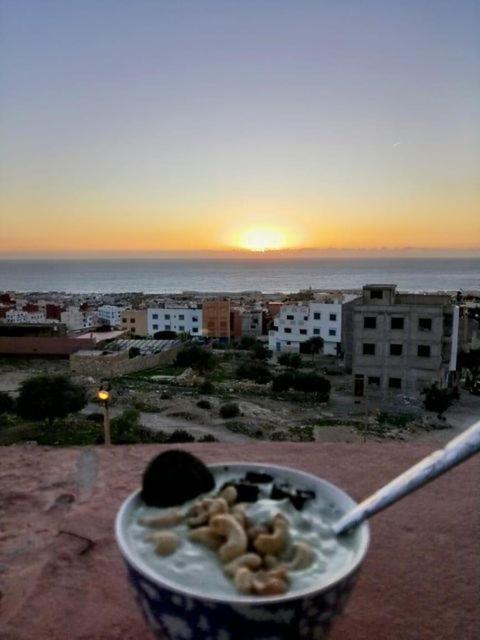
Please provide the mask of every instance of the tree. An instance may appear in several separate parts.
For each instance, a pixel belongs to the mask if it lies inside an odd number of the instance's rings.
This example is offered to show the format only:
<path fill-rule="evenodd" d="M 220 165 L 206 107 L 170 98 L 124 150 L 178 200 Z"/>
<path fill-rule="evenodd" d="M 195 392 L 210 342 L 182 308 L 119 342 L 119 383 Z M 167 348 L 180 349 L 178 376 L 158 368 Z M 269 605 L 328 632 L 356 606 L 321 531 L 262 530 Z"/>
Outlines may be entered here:
<path fill-rule="evenodd" d="M 220 407 L 220 414 L 222 418 L 226 419 L 235 417 L 240 415 L 240 409 L 238 404 L 234 402 L 230 402 L 225 404 Z"/>
<path fill-rule="evenodd" d="M 287 391 L 293 387 L 295 375 L 291 371 L 287 371 L 278 375 L 273 379 L 272 386 L 272 391 L 277 392 L 283 392 Z"/>
<path fill-rule="evenodd" d="M 260 384 L 266 384 L 272 379 L 272 375 L 268 366 L 266 363 L 259 360 L 249 359 L 241 363 L 236 370 L 236 374 L 239 379 L 248 379 Z"/>
<path fill-rule="evenodd" d="M 251 350 L 254 358 L 259 360 L 266 361 L 271 357 L 272 353 L 270 349 L 269 349 L 267 345 L 259 341 L 257 341 L 253 346 Z"/>
<path fill-rule="evenodd" d="M 211 369 L 215 366 L 216 360 L 213 354 L 208 350 L 197 345 L 192 345 L 185 347 L 177 354 L 175 364 L 180 367 L 191 367 L 199 371 L 203 371 Z"/>
<path fill-rule="evenodd" d="M 450 389 L 439 388 L 435 382 L 431 386 L 423 389 L 422 394 L 424 397 L 424 406 L 427 411 L 431 411 L 437 413 L 440 417 L 453 403 L 454 399 L 454 395 Z"/>
<path fill-rule="evenodd" d="M 323 338 L 319 336 L 315 336 L 310 338 L 306 341 L 300 344 L 300 348 L 302 353 L 311 354 L 313 362 L 314 355 L 319 353 L 323 350 L 324 342 Z"/>
<path fill-rule="evenodd" d="M 294 378 L 293 383 L 294 390 L 310 393 L 314 393 L 318 394 L 328 401 L 331 385 L 330 381 L 322 376 L 314 373 L 298 373 Z"/>
<path fill-rule="evenodd" d="M 120 415 L 112 419 L 110 424 L 112 442 L 115 444 L 126 444 L 135 443 L 139 441 L 140 420 L 140 412 L 136 409 L 125 409 Z"/>
<path fill-rule="evenodd" d="M 23 382 L 17 402 L 17 414 L 24 418 L 35 420 L 47 420 L 51 426 L 55 418 L 62 418 L 71 413 L 80 411 L 86 404 L 86 393 L 84 388 L 71 382 L 67 376 L 59 375 L 42 375 L 30 378 Z"/>
<path fill-rule="evenodd" d="M 13 413 L 15 409 L 15 402 L 13 398 L 9 394 L 5 392 L 0 392 L 0 415 L 6 413 Z"/>
<path fill-rule="evenodd" d="M 278 358 L 278 363 L 282 365 L 290 368 L 297 369 L 301 367 L 302 363 L 302 359 L 299 353 L 282 353 Z"/>

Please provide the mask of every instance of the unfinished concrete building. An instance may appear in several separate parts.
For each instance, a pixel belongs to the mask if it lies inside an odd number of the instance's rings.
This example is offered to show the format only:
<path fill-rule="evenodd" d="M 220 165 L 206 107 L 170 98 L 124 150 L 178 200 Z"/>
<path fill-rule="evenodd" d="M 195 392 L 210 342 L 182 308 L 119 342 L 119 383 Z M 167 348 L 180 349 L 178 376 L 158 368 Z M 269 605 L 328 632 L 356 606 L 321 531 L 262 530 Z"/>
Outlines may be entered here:
<path fill-rule="evenodd" d="M 453 303 L 450 295 L 401 293 L 396 291 L 396 285 L 364 285 L 362 296 L 344 305 L 343 314 L 342 339 L 346 369 L 354 374 L 354 395 L 359 396 L 375 396 L 384 397 L 394 394 L 418 396 L 425 387 L 435 383 L 441 386 L 451 385 L 455 380 L 459 326 L 459 307 Z"/>

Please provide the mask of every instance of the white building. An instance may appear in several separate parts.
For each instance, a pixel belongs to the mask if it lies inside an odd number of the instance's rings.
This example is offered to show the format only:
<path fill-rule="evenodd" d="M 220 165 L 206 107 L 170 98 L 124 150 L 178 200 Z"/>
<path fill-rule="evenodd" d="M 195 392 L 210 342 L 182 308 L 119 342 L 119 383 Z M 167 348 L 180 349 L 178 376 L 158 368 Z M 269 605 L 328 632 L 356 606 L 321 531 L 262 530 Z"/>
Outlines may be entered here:
<path fill-rule="evenodd" d="M 169 307 L 167 308 L 155 308 L 147 309 L 147 330 L 149 335 L 153 335 L 159 331 L 173 331 L 179 333 L 189 333 L 193 335 L 202 335 L 203 323 L 202 310 L 197 308 Z"/>
<path fill-rule="evenodd" d="M 302 304 L 283 305 L 279 313 L 276 317 L 274 327 L 269 333 L 269 348 L 275 352 L 299 352 L 301 343 L 313 337 L 321 337 L 324 341 L 323 353 L 327 355 L 336 355 L 338 346 L 341 341 L 342 304 L 338 302 L 326 303 L 310 302 Z"/>
<path fill-rule="evenodd" d="M 5 319 L 5 323 L 16 324 L 21 323 L 34 324 L 43 323 L 47 322 L 45 312 L 39 311 L 35 311 L 31 312 L 18 309 L 11 309 L 6 312 Z"/>
<path fill-rule="evenodd" d="M 61 322 L 65 324 L 68 330 L 72 331 L 95 327 L 96 325 L 96 319 L 94 314 L 81 311 L 78 307 L 73 306 L 69 306 L 66 310 L 61 313 Z"/>
<path fill-rule="evenodd" d="M 98 308 L 96 313 L 100 323 L 108 325 L 111 327 L 121 327 L 121 316 L 123 309 L 123 307 L 112 305 L 103 305 Z"/>

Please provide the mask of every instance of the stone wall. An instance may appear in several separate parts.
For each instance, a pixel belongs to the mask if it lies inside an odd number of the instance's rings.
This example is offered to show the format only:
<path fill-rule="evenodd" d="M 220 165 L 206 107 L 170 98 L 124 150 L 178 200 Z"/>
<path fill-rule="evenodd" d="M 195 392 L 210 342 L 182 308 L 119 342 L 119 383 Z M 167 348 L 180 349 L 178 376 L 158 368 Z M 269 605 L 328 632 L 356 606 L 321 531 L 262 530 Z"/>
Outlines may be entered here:
<path fill-rule="evenodd" d="M 177 345 L 169 350 L 157 354 L 147 355 L 140 355 L 133 358 L 128 358 L 128 351 L 114 352 L 106 354 L 100 351 L 87 354 L 78 353 L 70 355 L 70 369 L 74 373 L 90 376 L 97 378 L 111 378 L 157 367 L 163 365 L 168 365 L 173 363 L 180 347 L 181 346 Z"/>

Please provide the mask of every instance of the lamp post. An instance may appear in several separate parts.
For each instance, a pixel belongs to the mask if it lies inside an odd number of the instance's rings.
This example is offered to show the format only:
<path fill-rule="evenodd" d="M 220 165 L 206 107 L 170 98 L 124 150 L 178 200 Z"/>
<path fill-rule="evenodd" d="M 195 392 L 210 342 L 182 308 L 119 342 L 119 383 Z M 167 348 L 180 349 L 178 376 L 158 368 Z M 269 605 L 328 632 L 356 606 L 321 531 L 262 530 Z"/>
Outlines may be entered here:
<path fill-rule="evenodd" d="M 110 394 L 111 385 L 108 383 L 106 384 L 102 384 L 97 393 L 98 400 L 103 403 L 104 409 L 104 445 L 111 445 L 110 422 L 109 408 Z"/>

